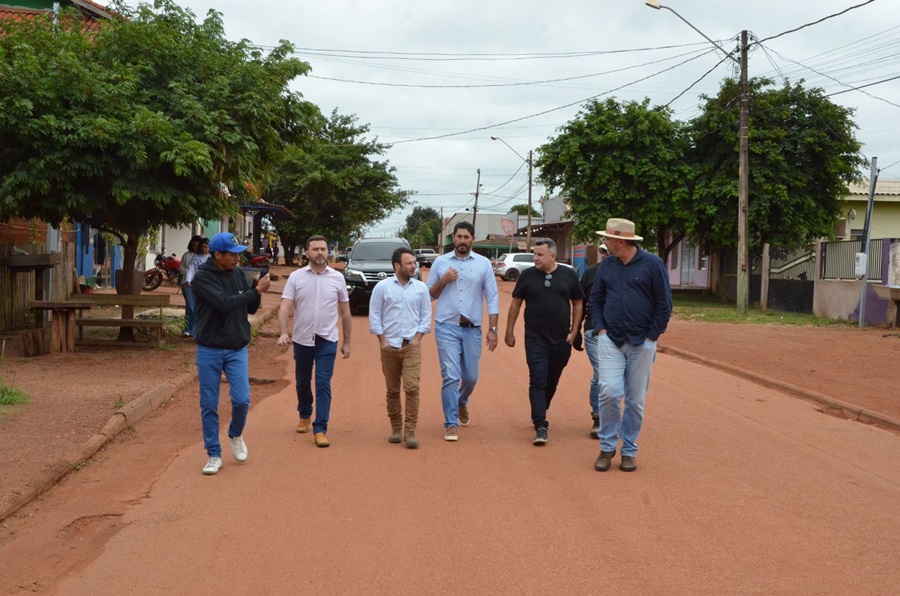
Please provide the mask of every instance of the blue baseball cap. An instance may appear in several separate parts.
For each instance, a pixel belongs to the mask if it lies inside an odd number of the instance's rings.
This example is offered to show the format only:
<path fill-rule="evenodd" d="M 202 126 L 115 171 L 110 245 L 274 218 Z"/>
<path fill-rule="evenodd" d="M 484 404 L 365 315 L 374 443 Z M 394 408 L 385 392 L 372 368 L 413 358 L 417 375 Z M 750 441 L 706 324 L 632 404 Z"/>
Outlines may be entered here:
<path fill-rule="evenodd" d="M 236 237 L 232 233 L 224 232 L 214 235 L 209 242 L 209 248 L 211 252 L 224 252 L 241 253 L 247 250 L 247 246 L 240 245 Z"/>

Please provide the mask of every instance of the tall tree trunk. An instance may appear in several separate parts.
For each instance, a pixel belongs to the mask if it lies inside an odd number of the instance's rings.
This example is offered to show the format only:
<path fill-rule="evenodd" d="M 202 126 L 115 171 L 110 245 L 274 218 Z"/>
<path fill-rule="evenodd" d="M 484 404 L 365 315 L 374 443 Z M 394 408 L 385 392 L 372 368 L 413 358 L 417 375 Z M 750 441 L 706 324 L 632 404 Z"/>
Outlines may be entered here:
<path fill-rule="evenodd" d="M 125 237 L 122 274 L 122 284 L 121 293 L 127 295 L 139 293 L 139 288 L 133 288 L 134 279 L 135 263 L 137 255 L 138 246 L 141 235 L 136 233 L 128 233 Z M 119 341 L 134 341 L 134 327 L 120 327 L 118 338 Z M 134 319 L 134 306 L 122 305 L 122 319 Z"/>

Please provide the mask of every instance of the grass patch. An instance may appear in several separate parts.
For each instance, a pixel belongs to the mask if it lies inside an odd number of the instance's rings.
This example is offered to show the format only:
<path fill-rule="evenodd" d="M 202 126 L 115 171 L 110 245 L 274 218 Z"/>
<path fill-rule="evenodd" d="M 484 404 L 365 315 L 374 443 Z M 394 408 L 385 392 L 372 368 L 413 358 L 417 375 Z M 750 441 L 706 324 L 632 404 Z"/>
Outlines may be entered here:
<path fill-rule="evenodd" d="M 29 400 L 28 394 L 23 390 L 7 383 L 4 376 L 5 370 L 4 362 L 5 356 L 5 347 L 6 343 L 4 339 L 0 348 L 0 405 L 5 406 L 12 406 L 25 403 Z"/>
<path fill-rule="evenodd" d="M 718 323 L 751 324 L 789 325 L 802 326 L 853 326 L 858 324 L 853 321 L 818 317 L 811 314 L 784 312 L 771 310 L 764 311 L 751 307 L 746 315 L 739 315 L 735 304 L 722 302 L 716 296 L 710 296 L 686 294 L 674 294 L 673 299 L 673 318 L 683 320 L 689 320 Z"/>
<path fill-rule="evenodd" d="M 0 405 L 16 405 L 28 402 L 29 395 L 24 390 L 14 387 L 5 384 L 1 377 L 0 380 Z"/>

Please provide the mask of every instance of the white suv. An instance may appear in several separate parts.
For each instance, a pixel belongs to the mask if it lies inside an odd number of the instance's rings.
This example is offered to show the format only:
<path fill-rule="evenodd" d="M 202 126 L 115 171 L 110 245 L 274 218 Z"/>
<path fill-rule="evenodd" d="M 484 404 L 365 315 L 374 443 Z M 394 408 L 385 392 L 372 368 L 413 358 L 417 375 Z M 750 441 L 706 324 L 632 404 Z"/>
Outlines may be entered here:
<path fill-rule="evenodd" d="M 493 261 L 493 269 L 495 274 L 503 279 L 510 281 L 514 281 L 518 279 L 520 273 L 526 269 L 534 266 L 534 258 L 532 253 L 509 253 L 500 255 L 497 259 Z"/>

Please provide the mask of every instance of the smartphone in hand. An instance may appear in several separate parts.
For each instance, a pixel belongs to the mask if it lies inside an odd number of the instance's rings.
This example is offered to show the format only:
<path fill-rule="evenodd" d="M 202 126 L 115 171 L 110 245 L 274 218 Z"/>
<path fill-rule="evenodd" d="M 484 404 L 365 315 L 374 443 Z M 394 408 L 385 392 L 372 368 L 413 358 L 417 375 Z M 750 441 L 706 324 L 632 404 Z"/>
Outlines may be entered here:
<path fill-rule="evenodd" d="M 269 273 L 269 266 L 265 265 L 260 268 L 260 272 L 259 275 L 260 279 L 265 276 Z"/>

